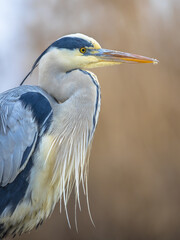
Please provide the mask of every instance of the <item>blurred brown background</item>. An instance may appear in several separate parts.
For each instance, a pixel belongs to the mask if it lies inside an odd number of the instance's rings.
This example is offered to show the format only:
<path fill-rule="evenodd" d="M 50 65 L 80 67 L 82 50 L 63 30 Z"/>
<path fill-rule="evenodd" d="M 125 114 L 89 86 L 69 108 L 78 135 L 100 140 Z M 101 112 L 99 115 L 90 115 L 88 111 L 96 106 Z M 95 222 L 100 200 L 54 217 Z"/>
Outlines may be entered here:
<path fill-rule="evenodd" d="M 92 216 L 95 223 L 95 228 L 91 223 L 88 213 L 85 197 L 81 194 L 82 211 L 78 213 L 78 234 L 75 229 L 74 218 L 74 199 L 72 195 L 68 207 L 72 229 L 69 229 L 66 219 L 65 213 L 59 214 L 59 205 L 51 216 L 38 230 L 22 236 L 20 240 L 41 239 L 47 240 L 51 239 L 104 240 L 131 240 L 152 239 L 165 240 L 180 239 L 180 82 L 179 78 L 180 72 L 179 64 L 180 48 L 180 0 L 88 0 L 50 0 L 28 0 L 0 1 L 0 64 L 1 78 L 0 91 L 17 86 L 30 69 L 34 61 L 46 47 L 58 38 L 68 33 L 79 32 L 92 36 L 105 48 L 131 52 L 159 59 L 160 64 L 155 66 L 147 64 L 137 65 L 130 64 L 94 70 L 97 75 L 101 85 L 102 95 L 102 104 L 100 117 L 94 140 L 90 162 L 89 187 L 89 197 Z M 36 84 L 37 78 L 37 70 L 27 82 Z"/>

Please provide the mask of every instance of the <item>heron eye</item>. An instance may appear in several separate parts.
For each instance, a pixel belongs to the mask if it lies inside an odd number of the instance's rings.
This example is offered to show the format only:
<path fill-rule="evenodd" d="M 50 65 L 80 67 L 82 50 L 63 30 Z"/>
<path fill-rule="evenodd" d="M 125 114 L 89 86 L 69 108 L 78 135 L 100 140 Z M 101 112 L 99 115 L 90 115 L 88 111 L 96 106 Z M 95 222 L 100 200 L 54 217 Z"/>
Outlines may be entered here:
<path fill-rule="evenodd" d="M 83 48 L 80 48 L 80 52 L 84 54 L 86 52 L 86 48 L 85 47 L 81 47 Z"/>

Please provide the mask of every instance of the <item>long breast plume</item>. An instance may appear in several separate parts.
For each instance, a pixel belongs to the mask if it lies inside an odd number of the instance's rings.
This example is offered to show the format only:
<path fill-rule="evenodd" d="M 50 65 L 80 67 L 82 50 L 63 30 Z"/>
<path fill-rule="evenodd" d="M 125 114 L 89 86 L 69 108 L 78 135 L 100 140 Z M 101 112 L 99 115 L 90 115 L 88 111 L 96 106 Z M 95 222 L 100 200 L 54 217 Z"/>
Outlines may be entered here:
<path fill-rule="evenodd" d="M 77 229 L 76 210 L 77 201 L 80 209 L 81 209 L 79 194 L 79 186 L 82 182 L 83 191 L 86 197 L 89 215 L 91 219 L 92 223 L 93 223 L 90 211 L 88 196 L 88 189 L 87 180 L 88 174 L 89 158 L 91 146 L 91 142 L 89 139 L 89 128 L 82 132 L 83 126 L 78 126 L 72 127 L 72 123 L 70 128 L 68 123 L 57 137 L 55 135 L 47 155 L 45 163 L 55 157 L 55 162 L 53 171 L 53 175 L 51 180 L 51 184 L 53 187 L 56 183 L 58 186 L 59 195 L 60 203 L 60 210 L 61 212 L 62 198 L 64 203 L 66 214 L 67 220 L 70 228 L 71 227 L 68 215 L 67 206 L 68 200 L 72 191 L 73 187 L 75 187 L 75 219 L 76 227 Z"/>

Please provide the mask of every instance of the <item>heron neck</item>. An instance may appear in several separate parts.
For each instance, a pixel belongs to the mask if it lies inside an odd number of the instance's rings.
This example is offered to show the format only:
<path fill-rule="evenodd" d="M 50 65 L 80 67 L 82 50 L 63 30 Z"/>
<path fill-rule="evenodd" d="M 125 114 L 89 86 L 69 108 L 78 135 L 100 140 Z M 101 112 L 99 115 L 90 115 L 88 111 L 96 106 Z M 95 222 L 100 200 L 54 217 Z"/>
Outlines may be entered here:
<path fill-rule="evenodd" d="M 53 110 L 53 120 L 49 135 L 45 139 L 41 146 L 42 146 L 41 151 L 48 157 L 46 161 L 47 162 L 46 167 L 51 170 L 42 172 L 51 172 L 51 173 L 45 182 L 52 182 L 52 184 L 57 183 L 50 189 L 57 189 L 53 192 L 56 194 L 56 201 L 64 195 L 64 201 L 66 206 L 71 187 L 66 187 L 75 183 L 75 187 L 78 198 L 79 198 L 79 183 L 82 182 L 86 184 L 88 160 L 90 148 L 95 128 L 97 123 L 100 107 L 100 87 L 94 74 L 81 70 L 74 70 L 65 74 L 61 72 L 56 74 L 47 72 L 47 74 L 40 74 L 40 83 L 41 87 L 58 100 L 61 104 L 54 103 Z M 46 142 L 52 147 L 46 147 Z M 46 180 L 46 176 L 41 178 Z M 39 191 L 39 186 L 36 190 Z M 56 166 L 55 168 L 51 166 Z"/>
<path fill-rule="evenodd" d="M 83 70 L 77 69 L 78 70 L 73 70 L 66 73 L 65 72 L 51 71 L 40 71 L 40 77 L 39 82 L 41 87 L 60 102 L 62 103 L 59 107 L 57 106 L 59 112 L 62 118 L 62 110 L 65 117 L 68 114 L 72 115 L 73 118 L 78 119 L 85 119 L 89 121 L 89 126 L 91 123 L 93 129 L 95 129 L 99 113 L 100 107 L 100 88 L 96 76 L 92 73 Z"/>

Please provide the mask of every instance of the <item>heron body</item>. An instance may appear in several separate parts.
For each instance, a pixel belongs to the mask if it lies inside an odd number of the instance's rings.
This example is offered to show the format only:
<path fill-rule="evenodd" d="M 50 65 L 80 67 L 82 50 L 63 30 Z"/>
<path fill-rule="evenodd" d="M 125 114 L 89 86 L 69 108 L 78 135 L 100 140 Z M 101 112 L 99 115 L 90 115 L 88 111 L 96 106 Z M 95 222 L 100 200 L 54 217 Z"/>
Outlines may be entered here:
<path fill-rule="evenodd" d="M 79 186 L 81 182 L 84 192 L 87 197 L 87 180 L 88 162 L 91 145 L 99 114 L 101 97 L 99 84 L 95 75 L 85 69 L 102 66 L 117 64 L 124 62 L 156 62 L 157 60 L 145 57 L 114 51 L 102 49 L 98 43 L 93 39 L 82 34 L 72 34 L 63 37 L 57 40 L 46 49 L 35 62 L 30 72 L 27 76 L 39 65 L 39 86 L 33 86 L 23 85 L 0 94 L 0 238 L 10 235 L 20 234 L 28 231 L 42 223 L 49 215 L 53 210 L 58 201 L 63 201 L 66 209 L 69 196 L 74 186 L 76 199 L 79 203 Z"/>

